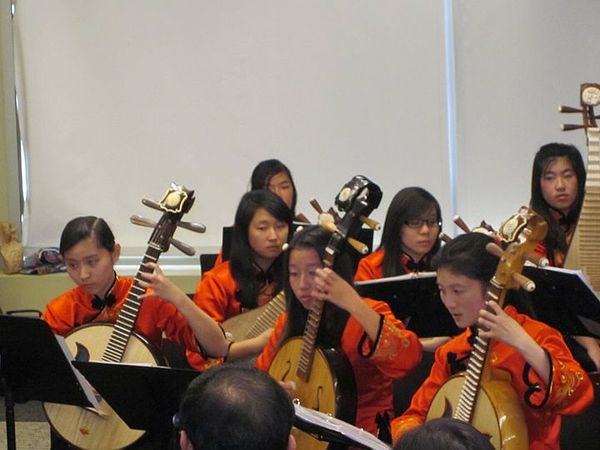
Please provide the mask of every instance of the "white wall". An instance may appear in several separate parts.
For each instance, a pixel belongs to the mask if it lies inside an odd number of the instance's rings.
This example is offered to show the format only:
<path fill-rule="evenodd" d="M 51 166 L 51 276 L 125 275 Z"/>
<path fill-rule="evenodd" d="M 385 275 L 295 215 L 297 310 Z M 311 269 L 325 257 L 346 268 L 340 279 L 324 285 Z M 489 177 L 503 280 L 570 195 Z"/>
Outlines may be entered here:
<path fill-rule="evenodd" d="M 246 189 L 252 167 L 263 158 L 278 157 L 292 169 L 300 193 L 298 209 L 310 218 L 316 217 L 308 202 L 314 196 L 327 208 L 342 184 L 359 172 L 381 185 L 385 198 L 373 217 L 383 220 L 390 199 L 401 187 L 420 184 L 441 200 L 447 230 L 453 235 L 449 170 L 444 43 L 444 2 L 411 0 L 383 1 L 268 0 L 216 2 L 184 0 L 79 1 L 75 0 L 19 0 L 15 30 L 19 89 L 24 106 L 22 121 L 31 158 L 31 216 L 25 234 L 27 245 L 55 245 L 65 221 L 79 214 L 98 214 L 109 220 L 122 244 L 136 248 L 145 245 L 149 231 L 128 224 L 130 214 L 158 215 L 139 204 L 144 195 L 158 199 L 172 180 L 196 190 L 197 201 L 188 218 L 205 223 L 209 232 L 197 237 L 181 231 L 176 236 L 199 247 L 219 246 L 221 226 L 232 222 L 239 197 Z M 551 140 L 566 140 L 584 148 L 583 132 L 566 136 L 559 133 L 558 103 L 577 104 L 580 82 L 599 80 L 596 18 L 600 16 L 600 2 L 542 1 L 495 0 L 486 2 L 454 1 L 454 45 L 456 57 L 457 211 L 472 225 L 484 218 L 495 225 L 528 201 L 531 156 L 541 144 Z"/>

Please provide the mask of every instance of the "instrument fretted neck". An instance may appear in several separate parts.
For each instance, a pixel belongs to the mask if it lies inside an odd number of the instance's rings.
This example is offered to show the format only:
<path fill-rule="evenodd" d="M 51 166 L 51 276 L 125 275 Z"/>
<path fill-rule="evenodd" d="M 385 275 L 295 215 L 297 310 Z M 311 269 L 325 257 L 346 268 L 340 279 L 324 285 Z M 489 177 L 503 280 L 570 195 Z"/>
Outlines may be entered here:
<path fill-rule="evenodd" d="M 143 301 L 139 298 L 146 290 L 138 285 L 141 280 L 140 274 L 143 272 L 148 273 L 152 271 L 144 265 L 149 262 L 157 262 L 159 257 L 162 252 L 160 247 L 156 247 L 151 243 L 147 249 L 142 262 L 135 277 L 134 282 L 128 294 L 128 296 L 120 312 L 102 357 L 102 361 L 113 362 L 121 362 L 130 337 L 133 332 L 135 323 Z"/>
<path fill-rule="evenodd" d="M 314 303 L 309 312 L 304 332 L 304 336 L 302 349 L 298 365 L 297 374 L 299 378 L 308 383 L 310 375 L 316 347 L 316 341 L 322 317 L 324 306 L 324 302 L 318 301 Z M 324 267 L 332 268 L 335 260 L 336 252 L 331 243 L 325 251 Z M 335 236 L 331 239 L 336 239 Z"/>
<path fill-rule="evenodd" d="M 491 339 L 486 338 L 476 335 L 474 344 L 465 375 L 465 379 L 456 408 L 453 414 L 454 418 L 471 423 L 477 398 L 477 397 L 486 366 L 486 362 L 491 342 Z M 502 307 L 505 291 L 493 281 L 487 291 L 487 298 L 496 302 Z"/>

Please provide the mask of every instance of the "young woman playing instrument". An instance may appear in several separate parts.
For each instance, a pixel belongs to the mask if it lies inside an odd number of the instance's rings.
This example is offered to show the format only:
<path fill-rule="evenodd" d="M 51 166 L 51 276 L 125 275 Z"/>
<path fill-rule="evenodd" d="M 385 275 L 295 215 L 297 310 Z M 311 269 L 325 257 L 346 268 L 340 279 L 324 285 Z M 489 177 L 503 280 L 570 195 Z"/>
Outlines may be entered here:
<path fill-rule="evenodd" d="M 437 268 L 437 280 L 442 300 L 458 326 L 467 328 L 465 332 L 438 348 L 430 375 L 414 395 L 409 410 L 392 421 L 392 429 L 395 441 L 407 431 L 420 425 L 424 422 L 435 394 L 453 374 L 463 371 L 476 339 L 481 338 L 493 338 L 488 359 L 493 368 L 504 370 L 510 374 L 510 381 L 523 411 L 528 431 L 530 449 L 559 448 L 559 438 L 561 423 L 561 415 L 578 414 L 591 404 L 594 395 L 590 379 L 572 356 L 558 331 L 540 322 L 534 321 L 511 306 L 502 309 L 493 301 L 486 302 L 486 292 L 500 260 L 486 250 L 486 245 L 493 241 L 491 237 L 478 233 L 468 233 L 457 237 L 443 247 L 438 261 L 433 261 Z M 475 336 L 475 325 L 479 325 L 479 336 Z M 485 309 L 486 304 L 492 312 Z"/>
<path fill-rule="evenodd" d="M 77 286 L 49 302 L 42 316 L 56 335 L 64 335 L 81 326 L 92 323 L 115 323 L 134 283 L 132 278 L 117 276 L 113 267 L 119 258 L 121 249 L 107 223 L 101 218 L 89 216 L 72 219 L 65 227 L 60 238 L 60 252 L 63 256 L 68 274 Z M 214 357 L 223 356 L 227 350 L 227 344 L 217 323 L 199 308 L 171 282 L 165 277 L 158 265 L 149 262 L 146 266 L 152 272 L 139 274 L 144 280 L 138 284 L 143 288 L 151 288 L 154 292 L 140 295 L 143 300 L 133 328 L 158 349 L 163 336 L 183 345 L 191 352 L 203 352 Z M 165 437 L 148 435 L 132 448 L 163 448 Z M 52 432 L 52 449 L 72 448 Z"/>
<path fill-rule="evenodd" d="M 132 278 L 118 276 L 113 267 L 119 258 L 121 249 L 108 225 L 102 218 L 87 216 L 73 219 L 64 227 L 60 242 L 60 252 L 63 256 L 68 274 L 77 286 L 49 302 L 42 316 L 55 334 L 64 335 L 77 327 L 92 322 L 114 323 L 133 283 Z M 196 306 L 165 276 L 158 265 L 149 262 L 148 267 L 152 268 L 154 272 L 141 274 L 145 281 L 142 287 L 151 288 L 154 292 L 139 296 L 144 299 L 134 328 L 153 344 L 159 347 L 162 334 L 194 351 L 199 351 L 200 347 L 212 356 L 222 356 L 227 350 L 220 328 L 210 317 Z"/>
<path fill-rule="evenodd" d="M 577 148 L 571 145 L 558 143 L 551 143 L 542 146 L 536 154 L 533 163 L 530 206 L 547 220 L 549 229 L 546 239 L 536 247 L 536 253 L 546 257 L 552 266 L 562 267 L 570 244 L 573 237 L 583 202 L 585 190 L 586 173 L 582 157 Z M 600 370 L 600 346 L 593 337 L 585 336 L 565 336 L 566 341 L 574 355 L 582 365 L 586 371 L 593 371 Z"/>
<path fill-rule="evenodd" d="M 231 258 L 205 273 L 195 289 L 194 302 L 216 321 L 220 323 L 243 312 L 268 303 L 283 287 L 283 246 L 288 240 L 288 235 L 292 222 L 291 211 L 280 197 L 267 190 L 248 191 L 241 199 L 235 217 L 232 245 Z M 232 346 L 228 358 L 233 359 L 252 353 L 259 354 L 265 339 L 257 340 L 244 341 L 250 348 L 239 345 Z M 197 367 L 197 354 L 188 354 L 188 359 L 193 366 Z"/>
<path fill-rule="evenodd" d="M 408 187 L 399 191 L 392 200 L 388 209 L 385 220 L 380 247 L 373 253 L 361 259 L 355 275 L 355 281 L 362 281 L 394 276 L 420 271 L 431 271 L 431 259 L 441 246 L 439 236 L 442 224 L 441 211 L 438 201 L 425 189 L 418 187 Z"/>
<path fill-rule="evenodd" d="M 393 414 L 392 395 L 392 378 L 404 377 L 421 359 L 421 346 L 415 334 L 405 329 L 401 321 L 395 318 L 386 303 L 361 298 L 352 286 L 352 265 L 346 254 L 338 257 L 333 270 L 323 267 L 324 253 L 332 233 L 318 226 L 310 226 L 297 233 L 292 240 L 286 255 L 287 276 L 285 286 L 287 312 L 279 317 L 274 330 L 264 350 L 257 359 L 257 368 L 267 370 L 284 340 L 289 337 L 302 335 L 310 307 L 314 302 L 325 301 L 323 316 L 317 338 L 318 345 L 330 348 L 340 347 L 348 358 L 356 381 L 357 395 L 356 425 L 374 434 L 378 431 L 377 415 Z"/>

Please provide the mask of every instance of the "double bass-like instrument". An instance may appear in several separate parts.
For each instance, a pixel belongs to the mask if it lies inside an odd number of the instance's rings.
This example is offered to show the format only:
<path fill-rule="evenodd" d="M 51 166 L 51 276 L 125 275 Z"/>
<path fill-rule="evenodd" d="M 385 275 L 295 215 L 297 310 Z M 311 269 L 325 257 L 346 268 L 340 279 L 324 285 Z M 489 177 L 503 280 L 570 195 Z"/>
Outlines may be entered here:
<path fill-rule="evenodd" d="M 505 371 L 491 367 L 488 360 L 488 354 L 492 340 L 477 335 L 468 363 L 466 371 L 450 377 L 440 388 L 434 397 L 427 415 L 427 420 L 442 417 L 452 417 L 471 424 L 481 432 L 489 437 L 495 449 L 516 450 L 527 449 L 529 445 L 527 427 L 519 399 L 510 383 L 510 375 Z M 488 244 L 487 250 L 499 256 L 500 260 L 486 293 L 486 299 L 495 300 L 502 308 L 507 290 L 522 287 L 530 292 L 536 286 L 520 273 L 526 260 L 535 261 L 540 259 L 533 254 L 536 245 L 543 240 L 547 232 L 547 222 L 531 209 L 524 209 L 505 222 L 498 231 L 505 242 L 510 242 L 504 252 L 496 244 Z"/>

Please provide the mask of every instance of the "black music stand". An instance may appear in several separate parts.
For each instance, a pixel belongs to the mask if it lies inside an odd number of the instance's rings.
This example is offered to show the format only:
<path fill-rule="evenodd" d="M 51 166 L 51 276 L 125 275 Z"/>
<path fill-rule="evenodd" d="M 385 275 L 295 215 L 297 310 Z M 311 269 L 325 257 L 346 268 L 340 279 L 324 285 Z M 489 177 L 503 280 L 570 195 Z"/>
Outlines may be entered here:
<path fill-rule="evenodd" d="M 294 426 L 319 440 L 337 444 L 359 448 L 377 450 L 390 450 L 391 447 L 371 434 L 363 430 L 336 418 L 320 412 L 295 404 L 295 417 Z"/>
<path fill-rule="evenodd" d="M 361 296 L 384 301 L 388 303 L 395 316 L 403 321 L 406 328 L 415 332 L 419 337 L 452 336 L 459 334 L 462 330 L 457 327 L 451 316 L 441 301 L 437 285 L 435 272 L 423 272 L 359 282 L 355 282 L 355 287 Z"/>
<path fill-rule="evenodd" d="M 63 349 L 45 321 L 37 318 L 0 315 L 0 349 L 1 393 L 5 398 L 7 437 L 8 449 L 16 449 L 14 404 L 34 400 L 46 402 L 69 404 L 80 406 L 93 406 L 81 384 L 84 380 L 79 379 Z"/>
<path fill-rule="evenodd" d="M 73 363 L 128 426 L 133 429 L 152 431 L 166 431 L 171 429 L 173 415 L 178 411 L 180 399 L 191 381 L 201 373 L 194 370 L 152 366 L 95 362 L 74 361 Z M 123 386 L 127 386 L 127 394 L 123 396 Z"/>
<path fill-rule="evenodd" d="M 550 267 L 544 268 L 525 266 L 522 273 L 536 283 L 536 289 L 529 294 L 531 299 L 534 312 L 537 319 L 555 328 L 564 334 L 573 336 L 586 335 L 600 338 L 600 300 L 583 275 L 581 271 Z"/>

